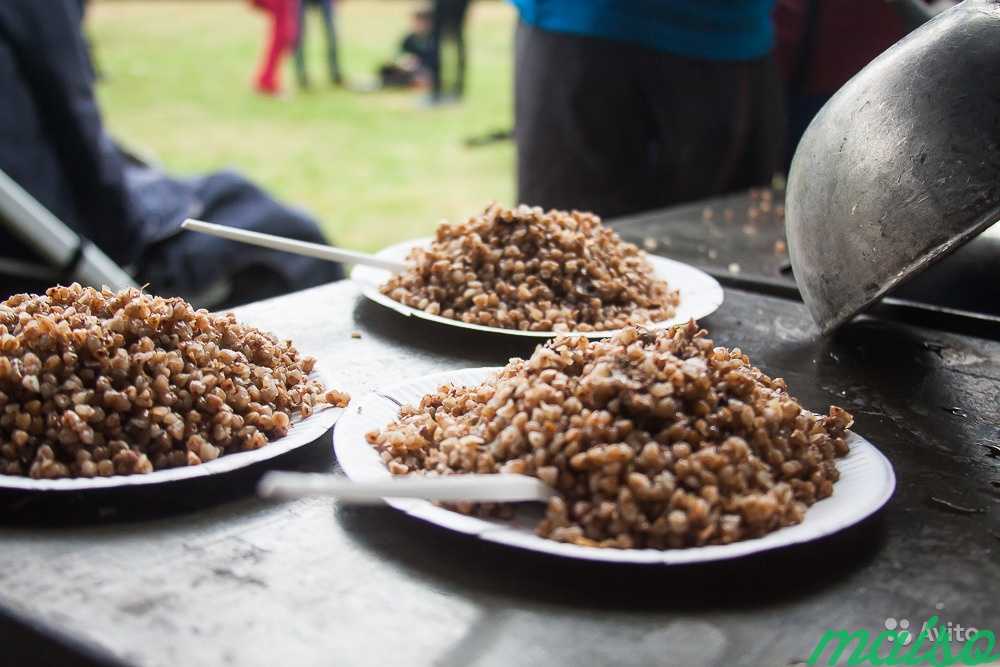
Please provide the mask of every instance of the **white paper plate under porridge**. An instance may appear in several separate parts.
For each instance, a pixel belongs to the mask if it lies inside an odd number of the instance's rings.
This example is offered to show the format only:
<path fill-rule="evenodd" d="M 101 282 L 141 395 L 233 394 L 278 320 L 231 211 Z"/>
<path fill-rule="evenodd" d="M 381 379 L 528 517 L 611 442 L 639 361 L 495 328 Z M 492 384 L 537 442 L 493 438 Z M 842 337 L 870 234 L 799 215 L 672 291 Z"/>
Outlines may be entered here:
<path fill-rule="evenodd" d="M 388 504 L 414 517 L 488 541 L 564 557 L 612 562 L 667 564 L 684 564 L 729 559 L 814 540 L 848 528 L 879 510 L 889 499 L 895 487 L 895 477 L 890 463 L 873 445 L 853 432 L 848 432 L 849 454 L 836 462 L 842 478 L 835 484 L 833 495 L 810 507 L 802 524 L 780 529 L 763 537 L 729 544 L 668 550 L 596 548 L 556 542 L 534 535 L 534 527 L 543 514 L 542 503 L 522 503 L 514 519 L 485 519 L 460 514 L 423 500 L 386 498 Z M 382 388 L 352 403 L 337 425 L 334 437 L 335 454 L 347 477 L 357 481 L 373 481 L 388 478 L 390 474 L 375 450 L 366 442 L 365 433 L 384 426 L 397 417 L 401 404 L 418 404 L 422 396 L 444 385 L 473 386 L 484 381 L 500 368 L 477 368 L 435 374 Z"/>
<path fill-rule="evenodd" d="M 674 326 L 705 317 L 714 312 L 723 303 L 724 295 L 721 285 L 707 273 L 681 262 L 653 255 L 647 255 L 647 260 L 652 267 L 656 278 L 666 281 L 671 288 L 679 290 L 680 302 L 673 317 L 647 326 L 656 329 Z M 551 331 L 525 331 L 474 324 L 430 314 L 398 302 L 381 293 L 378 288 L 393 275 L 387 270 L 358 265 L 353 270 L 350 278 L 362 288 L 364 296 L 403 315 L 416 317 L 456 327 L 525 337 L 550 338 L 567 333 Z M 428 247 L 433 239 L 421 238 L 392 245 L 376 253 L 377 257 L 401 261 L 405 260 L 411 249 L 418 246 Z M 587 332 L 574 332 L 589 338 L 604 338 L 614 335 L 618 330 Z"/>
<path fill-rule="evenodd" d="M 49 479 L 34 479 L 23 476 L 0 475 L 0 490 L 8 489 L 44 492 L 62 492 L 156 485 L 227 473 L 269 460 L 316 441 L 329 431 L 344 412 L 345 408 L 328 408 L 318 410 L 306 419 L 294 417 L 286 436 L 270 442 L 259 449 L 223 455 L 214 460 L 196 465 L 159 470 L 146 474 L 116 475 L 108 477 Z M 327 374 L 315 370 L 309 377 L 321 379 L 328 389 L 338 386 Z"/>

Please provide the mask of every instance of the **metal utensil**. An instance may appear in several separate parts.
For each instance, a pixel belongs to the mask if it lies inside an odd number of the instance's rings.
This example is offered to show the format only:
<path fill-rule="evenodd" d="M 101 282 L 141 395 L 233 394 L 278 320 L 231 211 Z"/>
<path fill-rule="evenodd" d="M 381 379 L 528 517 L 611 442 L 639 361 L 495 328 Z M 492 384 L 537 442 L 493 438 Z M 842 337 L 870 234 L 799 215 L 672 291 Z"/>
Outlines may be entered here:
<path fill-rule="evenodd" d="M 283 251 L 329 261 L 365 265 L 398 273 L 406 269 L 405 263 L 378 257 L 364 253 L 257 232 L 234 228 L 192 219 L 187 219 L 181 224 L 184 229 L 203 233 L 226 239 L 276 250 Z"/>
<path fill-rule="evenodd" d="M 833 330 L 904 281 L 951 252 L 1000 219 L 1000 4 L 991 0 L 966 0 L 919 28 L 877 58 L 839 90 L 813 120 L 798 147 L 790 170 L 786 199 L 786 228 L 790 257 L 801 294 L 811 314 L 824 332 Z"/>
<path fill-rule="evenodd" d="M 56 217 L 9 176 L 0 169 L 0 227 L 4 227 L 36 252 L 49 266 L 54 267 L 55 277 L 29 264 L 8 259 L 4 261 L 5 267 L 17 276 L 22 276 L 53 283 L 66 280 L 63 274 L 64 267 L 70 267 L 72 279 L 94 287 L 106 286 L 116 291 L 137 286 L 132 277 L 92 243 L 82 238 Z"/>
<path fill-rule="evenodd" d="M 376 504 L 387 498 L 413 498 L 434 501 L 506 502 L 529 501 L 545 502 L 554 494 L 553 490 L 537 478 L 514 474 L 478 474 L 439 476 L 416 476 L 396 477 L 370 482 L 358 482 L 329 474 L 282 472 L 275 471 L 265 474 L 257 486 L 260 497 L 284 499 L 312 496 L 332 496 L 346 502 Z"/>

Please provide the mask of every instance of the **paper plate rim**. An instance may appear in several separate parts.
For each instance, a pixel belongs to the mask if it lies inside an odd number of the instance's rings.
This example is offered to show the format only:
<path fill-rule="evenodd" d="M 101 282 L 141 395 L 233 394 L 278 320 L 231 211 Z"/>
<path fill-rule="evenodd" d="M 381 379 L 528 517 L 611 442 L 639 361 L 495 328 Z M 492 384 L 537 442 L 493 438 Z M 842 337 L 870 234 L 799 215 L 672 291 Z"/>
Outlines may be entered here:
<path fill-rule="evenodd" d="M 306 419 L 293 422 L 289 434 L 258 449 L 224 455 L 214 460 L 196 465 L 158 470 L 147 474 L 115 475 L 108 477 L 45 479 L 34 479 L 24 476 L 0 475 L 0 491 L 51 492 L 75 492 L 151 486 L 204 478 L 246 468 L 258 463 L 270 460 L 316 441 L 329 432 L 347 408 L 327 408 L 316 412 Z M 328 373 L 321 369 L 315 369 L 311 377 L 320 379 L 328 389 L 331 385 Z"/>
<path fill-rule="evenodd" d="M 562 557 L 602 562 L 665 565 L 681 565 L 723 561 L 819 540 L 854 526 L 879 511 L 892 496 L 896 485 L 895 473 L 890 462 L 873 444 L 853 431 L 849 431 L 850 454 L 836 463 L 843 476 L 835 486 L 834 495 L 811 506 L 802 523 L 777 530 L 762 537 L 728 544 L 665 550 L 647 549 L 622 549 L 591 547 L 555 542 L 518 529 L 506 522 L 463 515 L 422 500 L 386 498 L 387 504 L 415 518 L 496 544 Z M 404 387 L 426 392 L 444 384 L 455 383 L 471 384 L 483 381 L 501 367 L 481 367 L 435 373 L 389 385 L 367 394 L 351 405 L 334 430 L 334 455 L 345 474 L 352 479 L 367 479 L 390 476 L 375 450 L 364 440 L 364 431 L 373 427 L 363 423 L 379 410 L 398 410 L 399 399 L 392 398 L 394 391 Z M 837 494 L 838 489 L 843 490 L 845 480 L 859 464 L 866 465 L 871 469 L 865 473 L 867 487 L 876 489 L 860 504 Z M 824 522 L 818 520 L 816 509 L 839 512 Z"/>
<path fill-rule="evenodd" d="M 685 309 L 685 293 L 690 301 L 692 294 L 704 294 L 701 298 L 693 300 L 699 306 L 690 311 L 682 310 L 673 318 L 645 325 L 648 329 L 662 329 L 684 324 L 691 319 L 699 320 L 715 312 L 724 302 L 724 291 L 720 283 L 709 274 L 691 265 L 675 260 L 647 253 L 646 257 L 658 278 L 666 279 L 671 286 L 681 290 L 681 302 L 679 308 Z M 398 302 L 381 293 L 378 288 L 392 273 L 387 270 L 356 264 L 351 273 L 351 280 L 361 287 L 363 295 L 370 300 L 405 316 L 410 316 L 459 328 L 505 335 L 547 339 L 563 335 L 583 336 L 592 339 L 606 338 L 615 335 L 621 329 L 588 332 L 526 331 L 481 325 L 430 314 Z M 429 237 L 422 237 L 390 245 L 376 253 L 377 257 L 400 260 L 405 258 L 412 247 L 428 245 L 433 239 Z M 688 275 L 688 281 L 677 281 L 678 275 Z"/>

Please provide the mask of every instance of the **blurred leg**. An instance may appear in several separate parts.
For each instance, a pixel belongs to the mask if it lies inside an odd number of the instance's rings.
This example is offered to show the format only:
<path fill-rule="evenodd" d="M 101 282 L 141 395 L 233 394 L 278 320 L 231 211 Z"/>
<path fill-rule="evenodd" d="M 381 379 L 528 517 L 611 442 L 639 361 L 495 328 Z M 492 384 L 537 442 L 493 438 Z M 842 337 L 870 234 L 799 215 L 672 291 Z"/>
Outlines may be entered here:
<path fill-rule="evenodd" d="M 297 80 L 299 87 L 304 89 L 309 87 L 308 72 L 307 72 L 305 55 L 307 22 L 307 17 L 306 6 L 307 0 L 297 0 L 297 31 L 295 49 L 295 64 Z"/>
<path fill-rule="evenodd" d="M 333 84 L 338 85 L 342 84 L 342 76 L 339 65 L 338 50 L 333 0 L 322 0 L 320 5 L 323 17 L 326 36 L 327 52 L 330 79 Z"/>
<path fill-rule="evenodd" d="M 445 63 L 455 63 L 460 71 L 464 64 L 464 45 L 461 41 L 460 30 L 468 4 L 468 0 L 435 0 L 433 10 L 432 37 L 435 53 L 434 61 L 431 68 L 432 82 L 432 98 L 439 100 L 445 91 L 445 79 L 450 83 L 448 92 L 455 94 L 461 74 L 453 72 L 445 73 Z M 448 56 L 444 56 L 447 50 Z"/>
<path fill-rule="evenodd" d="M 277 0 L 278 8 L 278 21 L 277 30 L 279 43 L 275 67 L 274 80 L 278 91 L 281 87 L 280 82 L 281 62 L 288 53 L 294 49 L 298 31 L 297 11 L 299 2 L 295 0 Z"/>
<path fill-rule="evenodd" d="M 268 0 L 266 7 L 270 24 L 267 45 L 258 72 L 256 84 L 259 91 L 267 93 L 274 93 L 278 91 L 277 76 L 277 70 L 281 51 L 283 47 L 280 29 L 282 22 L 280 18 L 281 12 L 278 0 Z"/>
<path fill-rule="evenodd" d="M 454 23 L 453 27 L 455 38 L 457 53 L 457 67 L 456 76 L 453 93 L 460 98 L 464 93 L 466 69 L 466 46 L 464 38 L 464 33 L 466 17 L 471 0 L 459 0 L 455 9 Z"/>
<path fill-rule="evenodd" d="M 434 54 L 433 61 L 430 65 L 431 83 L 431 95 L 434 100 L 440 99 L 442 91 L 442 44 L 446 27 L 445 18 L 447 10 L 447 0 L 434 0 L 432 15 L 431 39 Z"/>

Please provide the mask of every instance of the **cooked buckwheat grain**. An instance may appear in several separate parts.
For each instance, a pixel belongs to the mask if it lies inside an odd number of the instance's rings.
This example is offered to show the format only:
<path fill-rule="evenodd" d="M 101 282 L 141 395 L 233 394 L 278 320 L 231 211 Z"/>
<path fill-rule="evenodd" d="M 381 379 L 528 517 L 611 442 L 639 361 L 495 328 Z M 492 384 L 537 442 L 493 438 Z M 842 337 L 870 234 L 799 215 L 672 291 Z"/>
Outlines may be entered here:
<path fill-rule="evenodd" d="M 345 406 L 350 397 L 309 378 L 316 359 L 300 356 L 291 343 L 237 322 L 234 315 L 214 316 L 177 298 L 162 299 L 133 288 L 117 293 L 74 285 L 49 288 L 45 296 L 19 294 L 0 303 L 0 474 L 29 475 L 34 478 L 87 477 L 147 473 L 157 469 L 198 464 L 232 452 L 259 448 L 288 432 L 294 414 L 307 416 L 320 405 Z"/>
<path fill-rule="evenodd" d="M 666 282 L 655 279 L 644 253 L 632 244 L 623 242 L 614 231 L 602 225 L 597 215 L 578 212 L 550 211 L 522 206 L 510 210 L 494 204 L 479 215 L 459 224 L 441 223 L 431 247 L 414 249 L 409 257 L 410 268 L 382 285 L 380 290 L 394 300 L 437 316 L 500 328 L 539 331 L 597 331 L 618 329 L 631 324 L 647 324 L 671 318 L 679 301 L 678 291 L 670 289 Z"/>
<path fill-rule="evenodd" d="M 838 475 L 835 460 L 849 452 L 844 435 L 853 418 L 835 405 L 823 417 L 803 409 L 789 394 L 784 380 L 766 376 L 738 349 L 717 348 L 693 322 L 686 326 L 654 333 L 631 327 L 603 342 L 578 337 L 562 337 L 538 347 L 529 360 L 514 359 L 493 378 L 476 387 L 446 386 L 403 409 L 398 420 L 367 436 L 393 474 L 518 473 L 536 476 L 558 491 L 536 531 L 544 537 L 582 545 L 627 548 L 675 548 L 726 543 L 756 537 L 802 521 L 808 506 L 832 494 Z"/>

